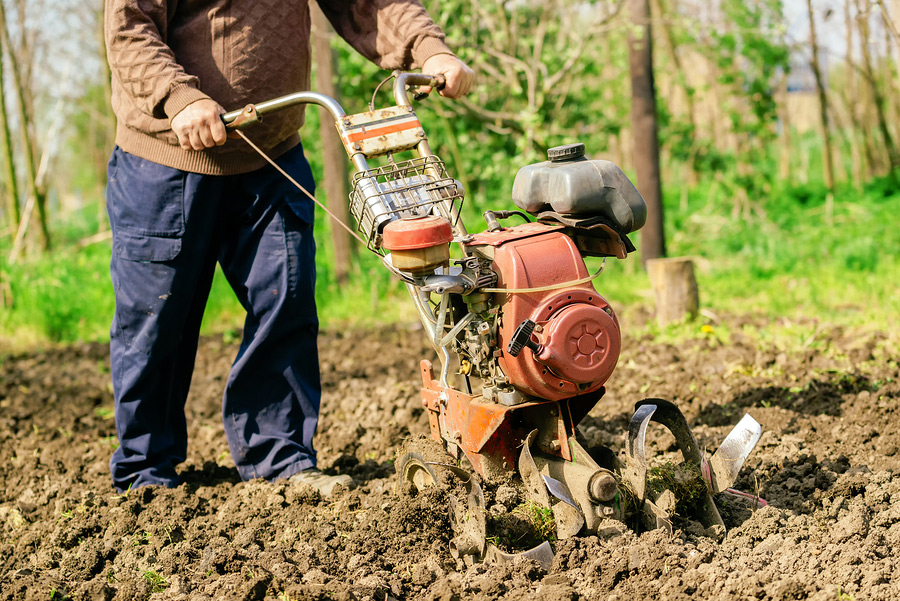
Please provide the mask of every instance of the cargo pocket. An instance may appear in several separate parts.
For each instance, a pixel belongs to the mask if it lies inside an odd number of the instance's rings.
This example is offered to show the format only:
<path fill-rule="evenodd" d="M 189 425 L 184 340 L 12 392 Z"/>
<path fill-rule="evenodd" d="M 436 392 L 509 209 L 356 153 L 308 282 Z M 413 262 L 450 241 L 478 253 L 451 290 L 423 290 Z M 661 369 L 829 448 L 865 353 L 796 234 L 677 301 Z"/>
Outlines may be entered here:
<path fill-rule="evenodd" d="M 181 237 L 185 230 L 185 183 L 188 173 L 134 156 L 116 148 L 111 159 L 108 171 L 107 206 L 110 222 L 114 232 L 126 234 L 135 239 L 141 237 L 173 239 Z M 171 246 L 172 242 L 160 242 L 159 246 Z M 145 247 L 158 243 L 146 242 Z"/>
<path fill-rule="evenodd" d="M 113 254 L 117 257 L 125 260 L 143 262 L 165 262 L 173 260 L 179 255 L 182 245 L 181 237 L 166 237 L 135 234 L 127 231 L 118 231 L 114 237 Z"/>
<path fill-rule="evenodd" d="M 181 321 L 172 321 L 173 307 L 178 314 L 177 305 L 169 305 L 169 300 L 176 288 L 176 276 L 179 272 L 177 259 L 182 247 L 182 238 L 176 237 L 146 236 L 120 230 L 114 231 L 111 274 L 116 303 L 113 331 L 114 336 L 125 346 L 148 355 L 157 344 L 169 349 L 174 345 L 173 338 L 182 335 Z"/>

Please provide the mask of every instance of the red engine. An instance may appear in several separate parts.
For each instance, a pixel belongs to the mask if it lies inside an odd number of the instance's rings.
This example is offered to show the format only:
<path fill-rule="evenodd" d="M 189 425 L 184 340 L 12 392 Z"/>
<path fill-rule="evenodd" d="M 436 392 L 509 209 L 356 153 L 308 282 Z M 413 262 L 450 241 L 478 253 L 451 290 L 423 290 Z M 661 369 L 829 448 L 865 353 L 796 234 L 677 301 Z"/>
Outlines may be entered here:
<path fill-rule="evenodd" d="M 468 246 L 477 252 L 485 252 L 484 247 L 492 247 L 493 267 L 499 277 L 498 287 L 512 290 L 538 290 L 520 293 L 501 295 L 498 363 L 512 386 L 531 396 L 548 400 L 559 400 L 598 390 L 613 372 L 619 356 L 621 336 L 618 323 L 609 304 L 592 286 L 582 257 L 571 238 L 561 233 L 559 227 L 534 223 L 476 235 Z M 530 350 L 510 351 L 511 343 L 517 342 Z M 555 286 L 578 281 L 585 282 L 559 290 Z"/>

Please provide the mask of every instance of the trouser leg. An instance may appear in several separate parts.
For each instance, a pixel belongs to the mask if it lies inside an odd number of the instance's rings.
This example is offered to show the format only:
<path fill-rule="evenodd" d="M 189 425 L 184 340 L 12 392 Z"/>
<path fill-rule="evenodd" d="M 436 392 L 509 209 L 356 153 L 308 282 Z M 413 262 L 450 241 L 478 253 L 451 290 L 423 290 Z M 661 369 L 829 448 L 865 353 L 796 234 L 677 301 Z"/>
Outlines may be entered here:
<path fill-rule="evenodd" d="M 283 478 L 316 465 L 312 441 L 317 424 L 321 390 L 316 342 L 318 326 L 314 296 L 315 272 L 311 201 L 271 167 L 240 177 L 240 199 L 230 199 L 220 260 L 224 272 L 247 312 L 243 339 L 229 378 L 223 400 L 223 418 L 227 437 L 234 460 L 242 478 Z M 302 148 L 298 147 L 278 159 L 279 164 L 312 193 L 314 184 Z"/>
<path fill-rule="evenodd" d="M 179 482 L 174 468 L 186 458 L 187 436 L 184 408 L 193 369 L 200 323 L 215 268 L 216 179 L 190 174 L 145 161 L 116 149 L 110 161 L 107 201 L 113 236 L 111 272 L 117 305 L 111 329 L 111 366 L 116 406 L 115 415 L 119 445 L 110 462 L 114 485 L 120 490 L 150 484 L 173 486 Z"/>

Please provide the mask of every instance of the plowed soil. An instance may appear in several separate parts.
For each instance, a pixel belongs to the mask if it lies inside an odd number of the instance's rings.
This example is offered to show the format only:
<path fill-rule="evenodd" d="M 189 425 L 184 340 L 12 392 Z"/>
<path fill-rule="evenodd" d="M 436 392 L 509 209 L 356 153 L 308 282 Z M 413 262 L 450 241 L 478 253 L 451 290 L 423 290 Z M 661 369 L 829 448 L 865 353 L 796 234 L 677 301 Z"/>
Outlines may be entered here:
<path fill-rule="evenodd" d="M 503 565 L 466 565 L 450 555 L 446 491 L 395 493 L 394 459 L 406 440 L 427 434 L 428 423 L 419 400 L 418 360 L 432 357 L 419 330 L 400 328 L 345 334 L 325 331 L 320 338 L 324 393 L 317 445 L 322 469 L 351 474 L 359 485 L 328 500 L 297 484 L 240 481 L 230 458 L 219 415 L 221 391 L 238 343 L 218 337 L 202 341 L 188 408 L 191 448 L 182 469 L 184 484 L 175 489 L 145 488 L 117 495 L 110 485 L 107 463 L 115 444 L 107 347 L 93 344 L 39 350 L 0 358 L 0 599 L 358 599 L 485 599 L 900 599 L 900 377 L 896 350 L 883 334 L 850 332 L 822 324 L 810 338 L 793 341 L 759 335 L 787 324 L 731 317 L 727 341 L 712 333 L 675 344 L 627 335 L 622 356 L 605 397 L 581 425 L 587 441 L 620 450 L 634 402 L 645 397 L 665 397 L 680 404 L 702 445 L 713 450 L 746 411 L 763 424 L 764 436 L 741 473 L 737 487 L 763 497 L 769 505 L 753 512 L 726 508 L 727 536 L 720 543 L 691 530 L 635 532 L 610 530 L 554 542 L 556 557 L 549 571 L 526 559 Z M 507 487 L 503 493 L 486 487 L 488 507 L 497 513 L 516 500 Z"/>

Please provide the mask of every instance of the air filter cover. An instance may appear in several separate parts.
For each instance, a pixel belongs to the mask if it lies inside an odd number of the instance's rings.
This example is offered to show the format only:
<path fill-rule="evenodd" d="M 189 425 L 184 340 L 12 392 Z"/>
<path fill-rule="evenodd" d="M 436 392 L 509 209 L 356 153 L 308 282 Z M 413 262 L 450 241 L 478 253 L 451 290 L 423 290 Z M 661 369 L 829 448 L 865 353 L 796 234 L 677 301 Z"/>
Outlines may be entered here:
<path fill-rule="evenodd" d="M 394 220 L 384 228 L 382 246 L 389 251 L 422 249 L 451 243 L 453 237 L 450 222 L 445 218 L 433 215 L 405 218 Z"/>

